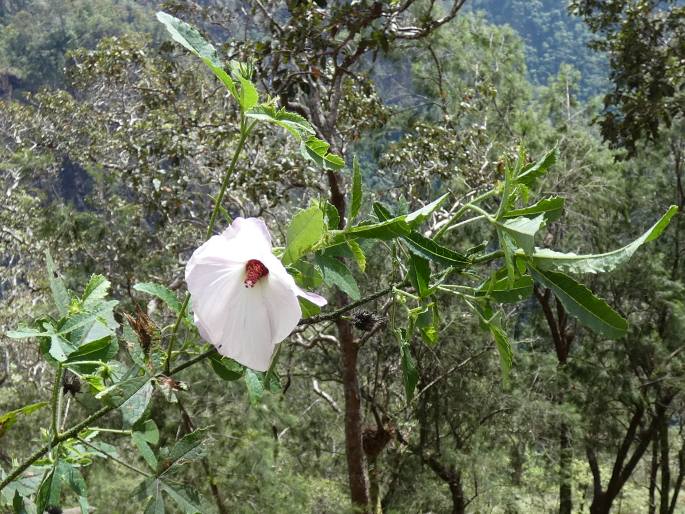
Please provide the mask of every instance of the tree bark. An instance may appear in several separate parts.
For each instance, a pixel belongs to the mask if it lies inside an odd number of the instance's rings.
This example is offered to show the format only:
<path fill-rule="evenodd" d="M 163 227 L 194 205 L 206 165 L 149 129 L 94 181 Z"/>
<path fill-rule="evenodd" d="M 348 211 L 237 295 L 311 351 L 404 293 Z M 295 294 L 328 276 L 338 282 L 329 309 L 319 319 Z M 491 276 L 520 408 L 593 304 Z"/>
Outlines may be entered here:
<path fill-rule="evenodd" d="M 652 452 L 650 470 L 650 474 L 648 504 L 648 514 L 656 514 L 656 489 L 659 459 L 658 438 L 654 437 L 652 443 Z"/>
<path fill-rule="evenodd" d="M 665 415 L 660 421 L 658 431 L 660 454 L 660 468 L 661 474 L 660 497 L 660 514 L 669 514 L 670 479 L 670 469 L 669 452 L 670 454 L 668 427 L 668 420 Z"/>
<path fill-rule="evenodd" d="M 342 357 L 342 374 L 345 403 L 345 427 L 346 453 L 351 499 L 354 507 L 359 513 L 369 513 L 369 490 L 362 436 L 361 396 L 359 387 L 357 369 L 358 352 L 359 348 L 355 342 L 350 323 L 342 319 L 337 321 Z"/>

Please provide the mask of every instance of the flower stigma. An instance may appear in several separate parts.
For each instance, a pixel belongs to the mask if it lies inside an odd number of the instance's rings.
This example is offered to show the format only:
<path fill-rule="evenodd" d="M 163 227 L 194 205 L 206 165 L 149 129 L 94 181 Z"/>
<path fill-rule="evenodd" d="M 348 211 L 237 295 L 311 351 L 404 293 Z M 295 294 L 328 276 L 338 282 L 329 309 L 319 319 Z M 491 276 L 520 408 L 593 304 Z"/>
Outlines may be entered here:
<path fill-rule="evenodd" d="M 268 268 L 260 261 L 256 259 L 250 259 L 246 264 L 246 277 L 244 281 L 245 288 L 250 288 L 254 287 L 259 280 L 263 277 L 267 276 L 269 272 Z"/>

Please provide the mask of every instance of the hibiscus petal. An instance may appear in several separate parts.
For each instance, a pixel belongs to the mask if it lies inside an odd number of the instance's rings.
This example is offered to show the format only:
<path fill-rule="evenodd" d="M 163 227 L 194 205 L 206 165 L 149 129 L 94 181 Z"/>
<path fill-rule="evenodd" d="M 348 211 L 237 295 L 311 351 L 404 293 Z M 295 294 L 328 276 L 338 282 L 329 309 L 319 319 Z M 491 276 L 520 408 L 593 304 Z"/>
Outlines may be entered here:
<path fill-rule="evenodd" d="M 306 291 L 295 285 L 294 287 L 294 291 L 296 295 L 304 298 L 317 306 L 322 307 L 327 304 L 327 300 L 323 297 L 315 293 Z"/>
<path fill-rule="evenodd" d="M 222 233 L 222 237 L 229 241 L 234 240 L 240 240 L 240 245 L 245 245 L 255 251 L 266 251 L 271 252 L 272 244 L 271 236 L 265 224 L 262 220 L 255 218 L 239 218 L 235 219 L 231 225 Z"/>

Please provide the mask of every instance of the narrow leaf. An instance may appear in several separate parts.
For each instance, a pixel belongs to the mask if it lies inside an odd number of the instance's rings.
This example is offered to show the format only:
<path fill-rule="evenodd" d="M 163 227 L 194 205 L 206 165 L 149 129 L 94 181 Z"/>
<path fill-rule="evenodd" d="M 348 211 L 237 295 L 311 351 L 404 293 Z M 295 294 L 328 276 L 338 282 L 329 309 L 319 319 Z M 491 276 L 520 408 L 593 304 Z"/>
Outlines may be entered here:
<path fill-rule="evenodd" d="M 577 318 L 581 323 L 599 334 L 609 338 L 621 338 L 627 330 L 627 321 L 616 312 L 603 300 L 594 295 L 590 290 L 567 275 L 552 271 L 542 271 L 529 264 L 530 270 L 535 280 L 551 290 L 569 314 Z"/>
<path fill-rule="evenodd" d="M 49 251 L 46 251 L 46 260 L 49 284 L 52 292 L 53 300 L 61 318 L 68 314 L 70 303 L 70 297 L 62 279 L 56 270 L 54 262 Z"/>
<path fill-rule="evenodd" d="M 610 271 L 629 260 L 639 247 L 658 238 L 668 225 L 671 219 L 678 211 L 677 206 L 671 206 L 667 212 L 648 230 L 641 236 L 629 244 L 616 250 L 600 254 L 579 255 L 572 253 L 562 253 L 547 249 L 536 248 L 531 257 L 536 268 L 543 270 L 556 270 L 571 273 L 594 273 Z"/>
<path fill-rule="evenodd" d="M 353 159 L 352 196 L 351 194 L 350 211 L 349 218 L 350 222 L 357 216 L 360 210 L 362 201 L 362 175 L 356 155 Z"/>
<path fill-rule="evenodd" d="M 411 255 L 409 263 L 408 279 L 419 295 L 419 297 L 423 298 L 429 295 L 431 291 L 429 286 L 430 276 L 430 268 L 428 260 L 416 255 Z"/>
<path fill-rule="evenodd" d="M 181 305 L 175 293 L 163 285 L 155 283 L 137 283 L 132 288 L 136 290 L 156 297 L 163 301 L 174 313 L 178 314 L 181 309 Z"/>
<path fill-rule="evenodd" d="M 552 166 L 556 163 L 557 157 L 557 148 L 554 148 L 546 154 L 539 160 L 532 164 L 523 167 L 516 178 L 516 182 L 523 184 L 529 187 L 532 187 L 537 179 L 544 175 L 549 169 Z"/>
<path fill-rule="evenodd" d="M 532 205 L 524 208 L 511 210 L 504 215 L 504 218 L 514 218 L 521 217 L 532 218 L 543 214 L 547 223 L 557 220 L 562 214 L 565 203 L 564 198 L 556 196 L 544 199 Z"/>

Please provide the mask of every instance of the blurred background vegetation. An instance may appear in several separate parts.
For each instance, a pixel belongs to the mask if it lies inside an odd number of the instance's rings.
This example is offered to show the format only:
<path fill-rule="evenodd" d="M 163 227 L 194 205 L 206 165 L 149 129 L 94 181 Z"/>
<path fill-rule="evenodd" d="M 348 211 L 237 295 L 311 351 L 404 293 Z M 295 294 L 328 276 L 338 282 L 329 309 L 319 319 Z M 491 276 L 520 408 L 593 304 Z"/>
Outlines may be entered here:
<path fill-rule="evenodd" d="M 0 413 L 45 398 L 53 374 L 31 343 L 8 340 L 3 333 L 49 309 L 43 251 L 49 248 L 71 287 L 78 290 L 93 272 L 107 275 L 125 311 L 140 306 L 161 325 L 169 322 L 161 307 L 131 288 L 137 282 L 156 281 L 182 291 L 184 263 L 202 238 L 213 195 L 236 145 L 237 114 L 224 89 L 192 58 L 170 42 L 153 16 L 161 8 L 200 27 L 225 56 L 256 60 L 258 86 L 289 107 L 313 118 L 312 101 L 331 107 L 326 87 L 336 79 L 316 53 L 351 22 L 367 46 L 341 80 L 341 102 L 326 135 L 340 154 L 359 156 L 370 198 L 407 210 L 448 190 L 458 197 L 502 178 L 497 164 L 523 144 L 534 158 L 558 145 L 559 160 L 538 191 L 567 197 L 563 221 L 549 225 L 542 244 L 579 252 L 601 252 L 617 247 L 641 233 L 672 203 L 683 207 L 685 15 L 681 1 L 645 1 L 471 0 L 443 25 L 401 37 L 372 18 L 379 2 L 267 1 L 0 0 Z M 561 315 L 546 291 L 509 310 L 506 324 L 516 346 L 510 385 L 502 385 L 496 350 L 461 304 L 443 306 L 438 345 L 411 341 L 420 374 L 415 402 L 405 403 L 396 339 L 382 330 L 361 347 L 359 367 L 371 492 L 375 510 L 390 513 L 437 512 L 685 512 L 685 499 L 678 495 L 685 471 L 685 365 L 682 336 L 685 319 L 680 213 L 662 238 L 618 272 L 590 280 L 593 288 L 631 322 L 628 336 L 616 341 L 595 336 Z M 322 327 L 318 338 L 305 340 L 296 334 L 285 343 L 280 365 L 283 388 L 251 403 L 242 382 L 221 382 L 207 364 L 185 371 L 181 378 L 192 387 L 171 399 L 156 394 L 150 411 L 164 446 L 189 429 L 178 419 L 190 419 L 194 427 L 213 426 L 207 460 L 188 468 L 184 479 L 204 493 L 206 512 L 345 512 L 349 511 L 340 357 L 332 327 Z M 280 242 L 293 211 L 329 193 L 325 175 L 299 158 L 297 147 L 275 132 L 260 128 L 249 141 L 248 156 L 232 180 L 225 206 L 231 216 L 262 216 Z M 95 512 L 141 512 L 130 494 L 138 480 L 135 473 L 113 461 L 102 461 L 84 470 Z M 15 460 L 27 455 L 49 421 L 39 412 L 26 417 L 0 439 L 0 468 L 7 471 Z M 382 289 L 389 264 L 384 246 L 369 248 L 364 294 Z M 446 236 L 452 247 L 479 245 L 488 234 L 471 224 Z M 446 14 L 453 2 L 416 1 L 407 6 L 419 23 L 430 7 Z M 144 466 L 135 447 L 113 434 L 110 438 L 122 460 Z M 73 409 L 87 411 L 76 394 Z M 76 505 L 76 499 L 65 495 L 64 507 Z"/>

